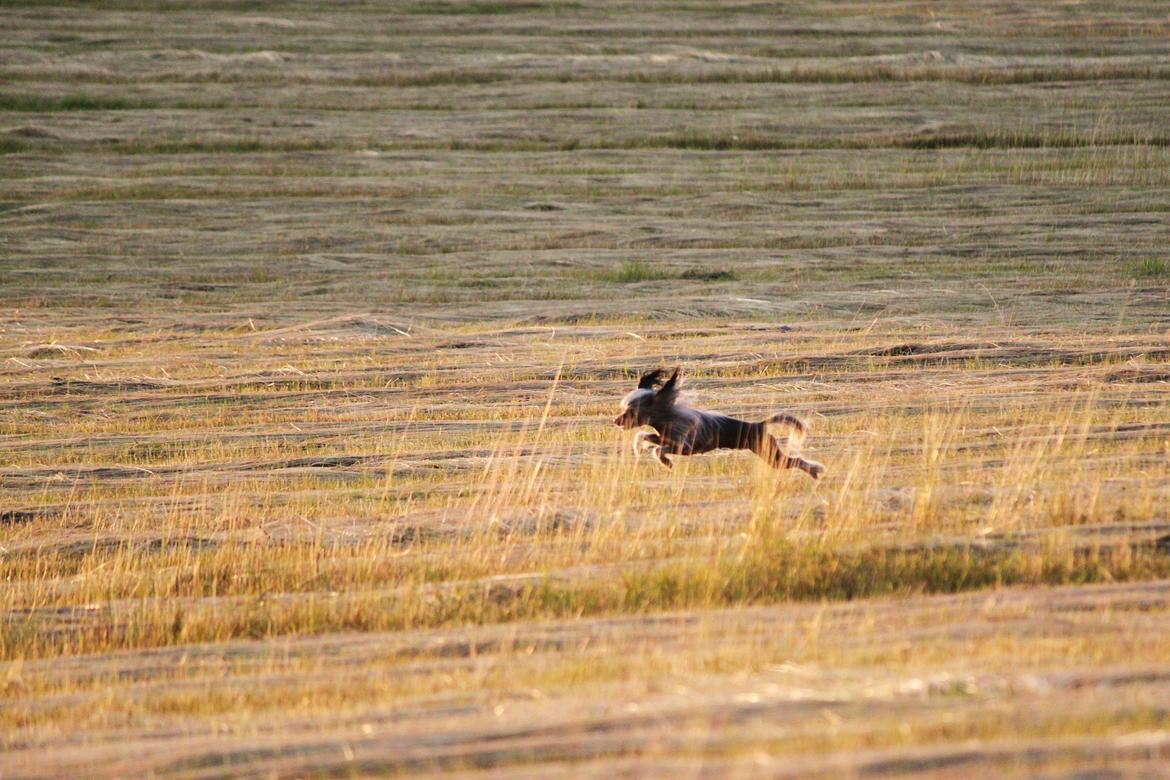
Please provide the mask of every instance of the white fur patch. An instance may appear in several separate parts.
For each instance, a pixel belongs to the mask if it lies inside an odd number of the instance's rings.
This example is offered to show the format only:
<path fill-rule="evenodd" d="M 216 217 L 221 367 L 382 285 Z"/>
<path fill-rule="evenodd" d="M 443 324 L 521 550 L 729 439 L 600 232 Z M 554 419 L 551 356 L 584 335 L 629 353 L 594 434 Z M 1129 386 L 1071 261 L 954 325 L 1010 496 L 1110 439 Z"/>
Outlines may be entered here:
<path fill-rule="evenodd" d="M 648 398 L 653 396 L 654 392 L 652 389 L 636 389 L 630 392 L 621 402 L 623 411 L 629 408 L 630 405 L 644 398 Z"/>

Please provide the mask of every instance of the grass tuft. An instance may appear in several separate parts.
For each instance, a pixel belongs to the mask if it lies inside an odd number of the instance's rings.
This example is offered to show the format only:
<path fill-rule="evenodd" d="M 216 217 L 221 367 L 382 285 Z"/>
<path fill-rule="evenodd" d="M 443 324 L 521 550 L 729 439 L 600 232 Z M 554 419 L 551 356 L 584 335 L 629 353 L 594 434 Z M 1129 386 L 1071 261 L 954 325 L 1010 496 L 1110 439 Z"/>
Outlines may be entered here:
<path fill-rule="evenodd" d="M 637 261 L 630 261 L 610 270 L 598 273 L 595 278 L 606 282 L 623 284 L 672 279 L 687 281 L 721 282 L 734 281 L 739 278 L 737 273 L 730 269 L 714 269 L 706 267 L 690 268 L 676 273 L 647 262 Z"/>
<path fill-rule="evenodd" d="M 688 280 L 713 282 L 736 281 L 739 275 L 733 270 L 729 269 L 715 269 L 703 267 L 698 267 L 685 270 L 678 274 L 678 278 L 682 280 Z"/>
<path fill-rule="evenodd" d="M 1155 257 L 1146 257 L 1132 265 L 1132 270 L 1135 276 L 1146 278 L 1158 278 L 1170 276 L 1170 263 L 1165 258 Z"/>
<path fill-rule="evenodd" d="M 608 282 L 626 284 L 661 280 L 670 278 L 671 274 L 650 263 L 638 261 L 628 261 L 612 270 L 601 273 L 598 278 Z"/>

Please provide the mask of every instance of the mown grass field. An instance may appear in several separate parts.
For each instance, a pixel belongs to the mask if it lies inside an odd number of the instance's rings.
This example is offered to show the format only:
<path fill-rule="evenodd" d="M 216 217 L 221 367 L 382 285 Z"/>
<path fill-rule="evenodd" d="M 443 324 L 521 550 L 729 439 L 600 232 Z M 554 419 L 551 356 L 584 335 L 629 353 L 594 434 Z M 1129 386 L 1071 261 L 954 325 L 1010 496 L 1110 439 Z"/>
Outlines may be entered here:
<path fill-rule="evenodd" d="M 674 2 L 286 2 L 259 0 L 13 2 L 0 5 L 0 722 L 0 777 L 350 777 L 439 773 L 483 777 L 1071 776 L 1084 771 L 1155 776 L 1170 762 L 1170 24 L 1165 3 Z M 811 421 L 808 455 L 827 464 L 823 480 L 770 471 L 744 452 L 685 459 L 671 473 L 634 454 L 611 418 L 640 371 L 681 364 L 696 405 L 752 419 L 786 409 Z"/>

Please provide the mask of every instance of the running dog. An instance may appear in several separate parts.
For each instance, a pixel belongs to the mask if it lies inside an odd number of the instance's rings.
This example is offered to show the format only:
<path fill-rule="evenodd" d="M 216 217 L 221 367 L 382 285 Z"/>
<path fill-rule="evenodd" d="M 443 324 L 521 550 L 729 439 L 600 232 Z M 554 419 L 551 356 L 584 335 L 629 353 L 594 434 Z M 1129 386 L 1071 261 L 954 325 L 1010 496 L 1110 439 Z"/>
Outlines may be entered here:
<path fill-rule="evenodd" d="M 809 430 L 805 422 L 791 414 L 777 413 L 760 422 L 748 422 L 718 414 L 693 410 L 679 400 L 679 368 L 665 381 L 666 370 L 658 369 L 641 376 L 637 388 L 623 398 L 621 412 L 612 423 L 627 430 L 649 425 L 656 432 L 641 431 L 635 435 L 633 446 L 636 456 L 650 449 L 661 464 L 670 469 L 673 465 L 668 456 L 687 456 L 706 453 L 716 449 L 742 449 L 754 452 L 774 468 L 798 468 L 817 480 L 824 470 L 823 464 L 785 453 L 776 439 L 766 431 L 769 425 L 782 425 L 789 429 L 788 443 L 793 452 L 798 450 Z"/>

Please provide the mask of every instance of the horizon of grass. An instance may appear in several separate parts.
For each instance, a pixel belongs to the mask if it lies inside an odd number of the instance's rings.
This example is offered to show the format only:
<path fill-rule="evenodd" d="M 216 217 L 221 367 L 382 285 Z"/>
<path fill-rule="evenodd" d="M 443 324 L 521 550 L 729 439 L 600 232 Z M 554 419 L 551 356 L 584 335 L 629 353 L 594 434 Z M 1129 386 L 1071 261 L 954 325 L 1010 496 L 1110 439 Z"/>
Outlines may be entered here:
<path fill-rule="evenodd" d="M 502 82 L 523 83 L 543 83 L 716 84 L 861 84 L 931 82 L 966 84 L 972 86 L 1038 84 L 1119 80 L 1170 80 L 1170 68 L 1146 64 L 1066 65 L 1054 66 L 980 67 L 964 65 L 903 65 L 865 64 L 861 65 L 802 66 L 755 68 L 727 68 L 684 71 L 667 69 L 613 72 L 536 71 L 530 72 L 467 68 L 410 71 L 389 70 L 371 74 L 302 79 L 300 83 L 338 86 L 401 87 L 490 84 Z M 216 72 L 159 73 L 149 83 L 223 83 L 256 84 L 297 81 L 295 77 L 279 72 Z M 110 74 L 92 72 L 76 74 L 76 81 L 84 83 L 125 83 Z M 0 72 L 12 83 L 24 80 L 42 80 L 44 75 L 34 72 Z M 132 83 L 148 83 L 140 79 Z"/>
<path fill-rule="evenodd" d="M 895 149 L 918 150 L 961 149 L 997 150 L 1098 149 L 1113 147 L 1170 148 L 1170 135 L 1147 132 L 1115 133 L 1103 136 L 1096 131 L 1079 132 L 1063 130 L 1047 132 L 973 130 L 953 133 L 912 133 L 886 137 L 844 136 L 800 140 L 746 131 L 742 133 L 688 131 L 605 141 L 572 137 L 556 140 L 514 140 L 453 139 L 428 142 L 410 141 L 398 144 L 352 142 L 344 145 L 324 140 L 311 139 L 271 141 L 261 137 L 226 138 L 211 140 L 192 138 L 157 139 L 133 138 L 85 142 L 55 138 L 27 138 L 11 135 L 0 137 L 0 154 L 102 152 L 131 155 L 240 154 L 324 151 L 404 151 L 445 150 L 495 154 L 504 153 L 663 149 L 724 152 L 735 151 L 872 150 Z"/>

